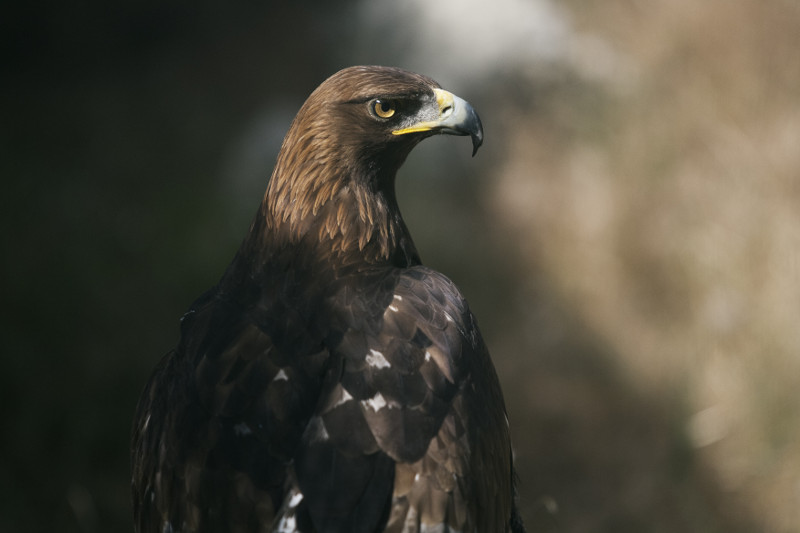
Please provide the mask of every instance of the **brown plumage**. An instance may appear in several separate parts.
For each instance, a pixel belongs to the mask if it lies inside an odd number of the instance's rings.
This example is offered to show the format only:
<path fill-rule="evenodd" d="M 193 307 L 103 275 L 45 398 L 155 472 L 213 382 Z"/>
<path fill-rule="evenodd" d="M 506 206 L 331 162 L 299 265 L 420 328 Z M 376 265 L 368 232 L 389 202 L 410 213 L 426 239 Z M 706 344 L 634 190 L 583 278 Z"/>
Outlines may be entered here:
<path fill-rule="evenodd" d="M 471 136 L 476 150 L 482 139 L 481 123 L 469 104 L 442 89 L 429 78 L 398 69 L 379 67 L 352 67 L 330 77 L 307 99 L 288 131 L 262 203 L 241 248 L 218 284 L 197 300 L 182 319 L 180 343 L 157 366 L 140 399 L 133 428 L 132 457 L 135 528 L 137 532 L 468 532 L 495 533 L 524 531 L 515 506 L 511 447 L 502 395 L 492 363 L 469 308 L 456 287 L 442 275 L 423 266 L 399 211 L 394 192 L 395 173 L 416 143 L 437 132 Z"/>

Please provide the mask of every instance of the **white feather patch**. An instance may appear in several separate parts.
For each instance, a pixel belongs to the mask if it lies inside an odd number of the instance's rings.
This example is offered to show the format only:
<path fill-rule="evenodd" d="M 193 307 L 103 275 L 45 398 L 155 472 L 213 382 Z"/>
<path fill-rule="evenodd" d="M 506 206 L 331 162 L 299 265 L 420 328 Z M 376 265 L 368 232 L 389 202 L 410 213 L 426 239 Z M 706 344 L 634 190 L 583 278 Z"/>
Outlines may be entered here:
<path fill-rule="evenodd" d="M 302 501 L 304 497 L 302 493 L 298 492 L 294 492 L 288 504 L 289 508 L 295 508 Z"/>
<path fill-rule="evenodd" d="M 345 389 L 342 386 L 342 393 L 340 398 L 334 406 L 335 407 L 337 407 L 343 404 L 348 401 L 353 399 L 352 395 Z"/>
<path fill-rule="evenodd" d="M 289 516 L 282 516 L 275 530 L 276 533 L 297 533 L 296 519 L 293 513 Z"/>
<path fill-rule="evenodd" d="M 372 408 L 375 413 L 386 407 L 392 408 L 394 405 L 387 402 L 380 392 L 378 392 L 370 399 L 361 401 L 362 405 Z"/>
<path fill-rule="evenodd" d="M 367 364 L 375 368 L 390 368 L 391 364 L 387 360 L 381 352 L 370 348 L 370 353 L 366 355 L 366 360 Z"/>

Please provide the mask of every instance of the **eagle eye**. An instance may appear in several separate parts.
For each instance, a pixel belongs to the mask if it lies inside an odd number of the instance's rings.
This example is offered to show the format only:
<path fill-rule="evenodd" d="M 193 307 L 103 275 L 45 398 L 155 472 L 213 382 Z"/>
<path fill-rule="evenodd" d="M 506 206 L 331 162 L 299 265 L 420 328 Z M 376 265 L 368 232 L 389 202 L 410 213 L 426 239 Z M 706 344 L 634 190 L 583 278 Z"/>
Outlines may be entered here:
<path fill-rule="evenodd" d="M 371 107 L 374 114 L 378 117 L 384 119 L 391 118 L 395 114 L 396 110 L 396 102 L 389 100 L 383 100 L 377 99 L 372 102 Z"/>

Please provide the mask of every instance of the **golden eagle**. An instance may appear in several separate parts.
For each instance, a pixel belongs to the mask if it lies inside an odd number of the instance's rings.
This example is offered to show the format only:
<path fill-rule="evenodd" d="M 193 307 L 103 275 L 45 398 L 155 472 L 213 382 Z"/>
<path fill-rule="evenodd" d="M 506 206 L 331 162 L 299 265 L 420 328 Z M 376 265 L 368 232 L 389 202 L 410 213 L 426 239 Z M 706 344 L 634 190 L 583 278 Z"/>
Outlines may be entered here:
<path fill-rule="evenodd" d="M 415 144 L 437 133 L 471 136 L 475 152 L 482 142 L 482 124 L 471 106 L 427 77 L 395 68 L 369 66 L 342 69 L 319 86 L 300 109 L 285 138 L 260 208 L 237 254 L 217 285 L 196 300 L 182 319 L 180 342 L 160 362 L 143 391 L 135 416 L 132 439 L 133 507 L 137 533 L 244 532 L 520 532 L 524 529 L 516 509 L 512 453 L 504 402 L 496 374 L 473 316 L 457 287 L 441 274 L 423 266 L 399 211 L 394 190 L 395 174 Z"/>

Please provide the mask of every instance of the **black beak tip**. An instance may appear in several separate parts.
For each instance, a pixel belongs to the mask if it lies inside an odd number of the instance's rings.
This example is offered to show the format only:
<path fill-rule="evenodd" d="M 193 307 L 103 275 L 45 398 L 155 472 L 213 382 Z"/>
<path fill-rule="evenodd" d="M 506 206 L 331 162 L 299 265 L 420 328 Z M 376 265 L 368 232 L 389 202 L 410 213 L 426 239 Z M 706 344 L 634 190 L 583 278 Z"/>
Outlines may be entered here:
<path fill-rule="evenodd" d="M 482 132 L 481 132 L 471 134 L 471 138 L 473 147 L 472 156 L 475 156 L 479 148 L 483 144 L 483 139 Z"/>
<path fill-rule="evenodd" d="M 483 143 L 483 131 L 481 122 L 479 118 L 475 112 L 473 115 L 474 123 L 472 128 L 470 134 L 472 142 L 473 148 L 472 156 L 474 157 L 477 153 L 478 149 Z"/>

